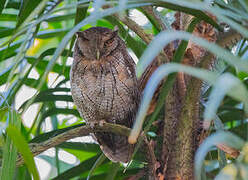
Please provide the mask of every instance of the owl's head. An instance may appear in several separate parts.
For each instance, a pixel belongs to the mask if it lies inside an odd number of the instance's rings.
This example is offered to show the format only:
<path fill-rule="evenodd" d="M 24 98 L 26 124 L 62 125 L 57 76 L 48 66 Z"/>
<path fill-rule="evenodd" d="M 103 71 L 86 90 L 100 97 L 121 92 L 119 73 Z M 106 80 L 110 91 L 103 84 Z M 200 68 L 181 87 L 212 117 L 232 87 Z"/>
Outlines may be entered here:
<path fill-rule="evenodd" d="M 115 50 L 119 43 L 119 39 L 117 30 L 112 31 L 112 30 L 107 28 L 101 27 L 93 27 L 84 31 L 77 32 L 77 45 L 79 49 L 80 53 L 82 53 L 86 58 L 94 60 L 98 60 L 107 56 L 114 50 Z"/>

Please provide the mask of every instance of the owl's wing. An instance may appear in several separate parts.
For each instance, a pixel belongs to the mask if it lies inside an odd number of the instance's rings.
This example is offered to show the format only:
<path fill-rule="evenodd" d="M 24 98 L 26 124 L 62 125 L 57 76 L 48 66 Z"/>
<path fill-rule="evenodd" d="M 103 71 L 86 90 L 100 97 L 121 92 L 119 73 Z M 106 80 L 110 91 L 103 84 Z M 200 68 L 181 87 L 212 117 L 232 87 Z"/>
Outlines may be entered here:
<path fill-rule="evenodd" d="M 140 90 L 138 86 L 138 83 L 136 75 L 136 65 L 134 61 L 127 51 L 126 49 L 122 49 L 122 54 L 124 58 L 124 61 L 126 66 L 126 70 L 130 77 L 132 77 L 133 81 L 134 81 L 134 85 L 131 87 L 130 91 L 130 95 L 133 100 L 134 105 L 134 109 L 130 110 L 127 116 L 128 116 L 126 122 L 127 122 L 126 126 L 131 128 L 133 124 L 136 117 L 136 115 L 140 101 Z"/>
<path fill-rule="evenodd" d="M 119 64 L 116 66 L 120 66 L 123 68 L 116 68 L 120 71 L 119 73 L 123 74 L 123 82 L 120 78 L 119 87 L 122 86 L 122 88 L 128 89 L 128 96 L 131 100 L 132 104 L 128 104 L 123 101 L 121 97 L 119 107 L 123 107 L 125 118 L 121 118 L 117 115 L 114 119 L 110 119 L 110 123 L 114 123 L 122 125 L 131 128 L 135 119 L 138 108 L 140 97 L 140 95 L 135 70 L 136 64 L 126 50 L 126 47 L 122 46 L 116 53 L 122 55 L 116 55 L 115 60 L 121 62 L 121 65 Z M 113 161 L 117 161 L 126 162 L 130 161 L 134 149 L 134 145 L 129 144 L 127 137 L 118 135 L 111 133 L 95 133 L 96 138 L 99 143 L 102 150 L 107 157 Z M 126 83 L 131 81 L 134 82 L 130 84 Z"/>
<path fill-rule="evenodd" d="M 136 65 L 134 61 L 127 51 L 126 49 L 123 49 L 122 55 L 123 55 L 126 67 L 127 67 L 127 71 L 130 72 L 130 76 L 131 76 L 136 79 Z"/>

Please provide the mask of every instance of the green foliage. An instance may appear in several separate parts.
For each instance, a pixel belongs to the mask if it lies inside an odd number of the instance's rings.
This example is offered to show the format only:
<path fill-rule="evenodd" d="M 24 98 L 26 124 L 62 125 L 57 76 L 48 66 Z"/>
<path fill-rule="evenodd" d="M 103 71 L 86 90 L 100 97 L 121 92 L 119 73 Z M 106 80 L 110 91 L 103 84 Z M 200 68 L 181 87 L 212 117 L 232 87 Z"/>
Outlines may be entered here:
<path fill-rule="evenodd" d="M 40 180 L 38 172 L 36 168 L 32 153 L 31 152 L 29 148 L 28 144 L 24 138 L 18 130 L 18 129 L 13 126 L 11 126 L 9 125 L 7 129 L 6 128 L 7 134 L 13 142 L 14 146 L 15 145 L 22 156 L 27 167 L 30 173 L 33 177 L 34 180 Z M 11 149 L 10 147 L 9 151 Z M 3 173 L 4 175 L 4 172 Z"/>
<path fill-rule="evenodd" d="M 11 136 L 8 134 L 5 140 L 5 142 L 3 146 L 2 147 L 2 154 L 3 152 L 2 159 L 1 173 L 0 175 L 1 179 L 6 180 L 10 178 L 11 180 L 14 176 L 15 168 L 15 163 L 17 156 L 17 149 L 14 145 L 14 143 L 11 139 Z M 9 122 L 9 126 L 16 126 L 16 128 L 20 129 L 20 119 L 17 114 L 16 111 L 9 109 L 11 108 L 6 107 L 1 110 L 2 120 L 6 118 L 7 119 L 8 117 Z M 1 136 L 1 140 L 3 143 L 3 136 Z M 5 114 L 5 118 L 3 118 L 4 116 Z"/>
<path fill-rule="evenodd" d="M 225 2 L 221 0 L 215 0 L 211 6 L 208 1 L 155 0 L 104 1 L 76 0 L 28 0 L 24 1 L 10 0 L 1 0 L 0 5 L 0 88 L 1 92 L 0 101 L 0 150 L 1 164 L 0 179 L 39 179 L 41 173 L 37 171 L 38 164 L 35 165 L 28 143 L 42 143 L 50 138 L 74 128 L 85 125 L 74 105 L 70 93 L 69 78 L 72 50 L 75 39 L 75 32 L 94 26 L 102 26 L 110 28 L 118 26 L 119 34 L 125 41 L 129 49 L 139 60 L 137 66 L 137 76 L 141 76 L 145 69 L 165 46 L 172 41 L 178 39 L 183 40 L 175 54 L 172 63 L 160 66 L 149 80 L 144 92 L 136 123 L 132 132 L 138 135 L 143 126 L 143 122 L 152 97 L 160 81 L 167 75 L 168 79 L 162 89 L 155 112 L 149 117 L 150 121 L 146 127 L 146 131 L 151 130 L 150 134 L 154 134 L 151 123 L 156 120 L 164 104 L 164 99 L 175 81 L 175 72 L 184 72 L 202 80 L 208 84 L 202 93 L 203 118 L 205 123 L 209 126 L 213 120 L 217 133 L 212 134 L 198 149 L 195 159 L 195 174 L 198 179 L 210 174 L 216 176 L 216 180 L 226 176 L 235 169 L 235 177 L 247 178 L 247 147 L 243 145 L 247 142 L 248 86 L 248 44 L 247 40 L 248 36 L 247 24 L 248 12 L 247 2 L 242 0 Z M 87 139 L 85 141 L 75 142 L 65 142 L 55 147 L 55 157 L 46 154 L 38 155 L 37 158 L 42 159 L 51 165 L 52 171 L 48 173 L 47 179 L 122 179 L 138 173 L 144 166 L 145 162 L 144 157 L 137 155 L 129 167 L 111 162 L 102 155 L 99 146 Z M 223 27 L 210 18 L 206 12 L 216 15 L 218 21 L 226 23 L 244 37 L 234 48 L 225 49 L 217 44 L 210 43 L 203 39 L 192 35 L 193 28 L 201 19 L 211 24 L 218 30 L 222 31 Z M 214 71 L 191 67 L 179 64 L 185 52 L 186 47 L 189 40 L 205 48 L 216 56 L 218 61 L 215 65 Z M 180 11 L 190 14 L 196 17 L 187 32 L 178 32 L 170 30 L 161 31 L 158 21 L 140 8 L 146 5 L 154 5 L 162 10 L 156 9 L 163 20 L 166 27 L 171 26 L 168 18 L 173 16 L 171 12 Z M 139 36 L 128 28 L 121 20 L 112 15 L 119 12 L 119 17 L 133 13 L 134 8 L 148 17 L 148 23 L 140 26 L 147 32 L 151 33 L 155 36 L 151 43 L 147 45 Z M 216 143 L 224 143 L 238 149 L 242 149 L 242 156 L 237 160 L 231 159 L 222 152 L 218 153 L 215 147 Z M 75 157 L 77 161 L 73 163 L 66 163 L 60 156 L 62 150 Z M 19 154 L 23 157 L 25 164 L 20 167 L 15 166 Z M 110 8 L 102 9 L 102 5 L 110 5 Z M 58 173 L 53 173 L 55 168 Z M 26 97 L 20 97 L 24 93 Z M 32 110 L 35 106 L 37 110 Z M 33 111 L 28 115 L 28 111 Z"/>

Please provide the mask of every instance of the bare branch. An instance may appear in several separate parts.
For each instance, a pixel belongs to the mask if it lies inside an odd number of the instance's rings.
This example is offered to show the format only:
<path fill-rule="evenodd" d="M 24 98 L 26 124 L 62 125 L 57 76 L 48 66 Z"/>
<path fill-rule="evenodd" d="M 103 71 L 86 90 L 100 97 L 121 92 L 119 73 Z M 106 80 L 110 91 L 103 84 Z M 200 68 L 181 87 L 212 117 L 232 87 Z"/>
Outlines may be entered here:
<path fill-rule="evenodd" d="M 90 133 L 99 132 L 111 132 L 113 133 L 122 135 L 127 136 L 130 134 L 130 129 L 126 127 L 121 125 L 102 122 L 103 123 L 95 124 L 92 126 L 87 125 L 78 127 L 74 129 L 69 130 L 61 134 L 51 138 L 43 142 L 39 143 L 30 143 L 29 145 L 30 149 L 34 156 L 35 156 L 49 149 L 50 148 L 54 147 L 66 141 L 77 137 L 86 136 L 90 134 Z M 18 156 L 16 165 L 19 166 L 23 164 L 24 162 L 22 157 Z"/>
<path fill-rule="evenodd" d="M 146 172 L 143 168 L 142 170 L 141 170 L 136 174 L 127 178 L 126 180 L 136 180 L 141 178 L 145 176 Z"/>
<path fill-rule="evenodd" d="M 121 21 L 133 31 L 147 44 L 148 44 L 152 41 L 153 37 L 153 35 L 149 34 L 146 33 L 143 28 L 139 26 L 136 22 L 131 19 L 126 15 L 121 15 L 121 16 L 118 14 L 114 14 L 112 15 L 120 21 Z M 164 62 L 169 62 L 167 55 L 163 52 L 159 52 L 161 53 L 157 56 L 159 64 L 160 65 L 166 63 Z"/>
<path fill-rule="evenodd" d="M 146 44 L 149 44 L 153 38 L 154 37 L 150 34 L 147 34 L 144 30 L 144 29 L 140 27 L 137 23 L 125 15 L 113 14 L 115 18 L 116 18 L 120 21 L 121 21 L 133 31 L 143 40 L 144 40 Z"/>
<path fill-rule="evenodd" d="M 126 15 L 122 14 L 120 15 L 117 13 L 113 14 L 113 15 L 117 20 L 122 22 L 123 23 L 129 28 L 133 31 L 147 44 L 148 44 L 152 41 L 153 37 L 153 35 L 151 34 L 147 34 L 144 29 Z M 157 57 L 160 64 L 160 65 L 166 62 L 169 62 L 167 55 L 163 52 L 160 52 L 160 53 Z M 104 7 L 103 5 L 103 9 L 106 9 L 110 7 L 109 5 L 105 5 Z M 157 19 L 155 20 L 158 20 L 158 17 L 156 17 Z M 160 21 L 162 21 L 161 19 Z"/>
<path fill-rule="evenodd" d="M 122 14 L 120 15 L 117 13 L 113 14 L 113 16 L 118 20 L 122 22 L 138 35 L 143 41 L 145 41 L 146 44 L 149 44 L 152 39 L 153 39 L 153 35 L 145 33 L 144 29 L 137 24 L 136 22 L 131 19 L 126 15 Z M 106 5 L 101 8 L 105 9 L 109 8 L 112 6 L 108 5 Z"/>
<path fill-rule="evenodd" d="M 149 14 L 156 22 L 154 23 L 157 23 L 160 27 L 161 30 L 166 30 L 166 27 L 162 19 L 153 7 L 154 6 L 144 6 L 140 8 L 144 10 L 146 14 Z"/>
<path fill-rule="evenodd" d="M 154 147 L 153 142 L 151 139 L 150 143 L 146 137 L 145 135 L 144 137 L 144 141 L 146 145 L 148 157 L 148 169 L 149 179 L 154 179 L 154 177 L 157 177 L 156 172 L 156 171 L 159 166 L 159 162 L 157 162 L 156 157 L 154 151 Z"/>

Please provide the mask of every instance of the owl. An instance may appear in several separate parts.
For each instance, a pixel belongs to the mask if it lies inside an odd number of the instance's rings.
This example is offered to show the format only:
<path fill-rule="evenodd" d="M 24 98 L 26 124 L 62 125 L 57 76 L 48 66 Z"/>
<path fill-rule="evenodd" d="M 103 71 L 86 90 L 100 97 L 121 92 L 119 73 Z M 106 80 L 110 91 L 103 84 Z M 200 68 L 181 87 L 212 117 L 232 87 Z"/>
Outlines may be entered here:
<path fill-rule="evenodd" d="M 124 41 L 118 36 L 118 32 L 102 27 L 92 27 L 92 28 L 76 33 L 77 39 L 74 48 L 73 62 L 70 75 L 71 89 L 72 97 L 82 118 L 88 123 L 98 123 L 101 121 L 125 126 L 131 128 L 133 124 L 139 104 L 140 96 L 140 92 L 138 87 L 135 69 L 135 63 L 128 53 Z M 100 146 L 104 154 L 113 162 L 129 162 L 135 146 L 128 143 L 127 137 L 107 132 L 97 132 L 92 134 Z"/>

